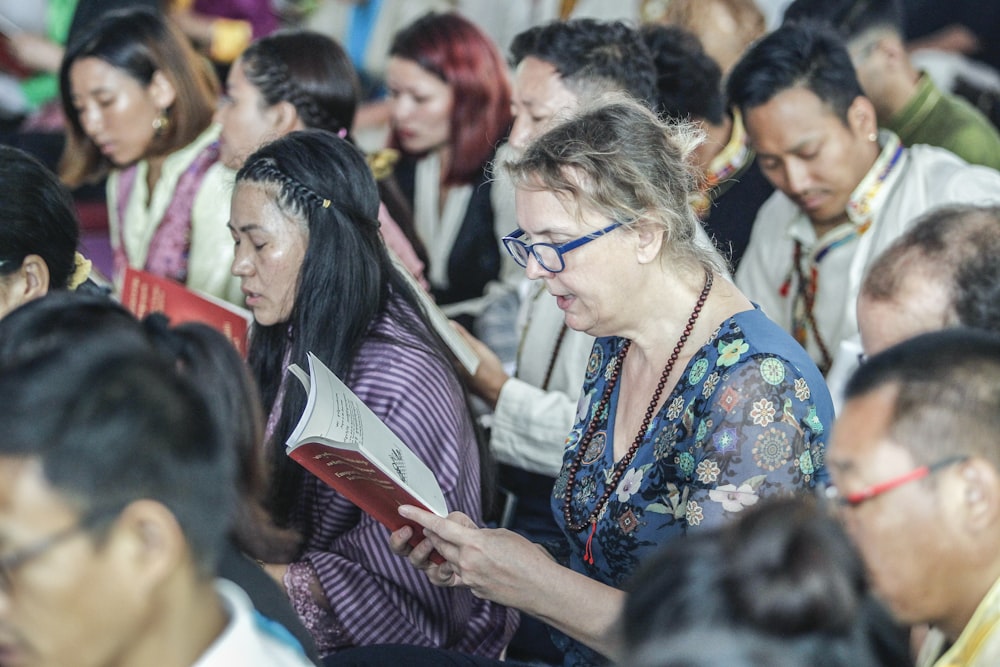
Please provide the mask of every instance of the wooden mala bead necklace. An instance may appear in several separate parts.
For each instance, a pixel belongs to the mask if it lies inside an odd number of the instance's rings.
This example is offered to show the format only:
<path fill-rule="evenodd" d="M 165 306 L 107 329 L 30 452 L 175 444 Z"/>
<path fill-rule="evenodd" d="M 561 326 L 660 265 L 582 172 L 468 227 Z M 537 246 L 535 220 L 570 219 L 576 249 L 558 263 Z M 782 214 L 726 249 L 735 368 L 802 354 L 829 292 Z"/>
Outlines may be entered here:
<path fill-rule="evenodd" d="M 622 476 L 634 458 L 649 427 L 667 381 L 685 344 L 690 336 L 712 288 L 714 278 L 712 272 L 706 272 L 706 279 L 704 287 L 680 337 L 665 365 L 638 432 L 627 452 L 615 466 L 613 473 L 593 511 L 581 522 L 575 522 L 572 517 L 571 500 L 577 474 L 587 449 L 596 431 L 598 419 L 607 407 L 612 393 L 618 381 L 624 361 L 630 348 L 631 340 L 626 340 L 616 359 L 615 366 L 586 432 L 578 445 L 577 451 L 569 468 L 563 502 L 563 516 L 568 529 L 575 532 L 581 531 L 589 525 L 591 529 L 585 548 L 584 559 L 588 564 L 593 564 L 592 541 L 596 531 L 597 519 L 605 507 L 612 493 L 616 490 Z"/>

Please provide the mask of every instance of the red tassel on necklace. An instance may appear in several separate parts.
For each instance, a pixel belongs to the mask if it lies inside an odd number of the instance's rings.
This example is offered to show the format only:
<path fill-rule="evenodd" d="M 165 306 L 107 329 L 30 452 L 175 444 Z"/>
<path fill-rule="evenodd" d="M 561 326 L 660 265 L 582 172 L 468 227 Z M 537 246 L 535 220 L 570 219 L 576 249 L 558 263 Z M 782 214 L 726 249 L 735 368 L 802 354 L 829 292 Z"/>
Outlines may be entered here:
<path fill-rule="evenodd" d="M 594 565 L 594 560 L 592 547 L 592 543 L 596 530 L 596 520 L 591 521 L 591 529 L 585 547 L 584 555 L 583 557 L 584 561 L 590 565 Z"/>

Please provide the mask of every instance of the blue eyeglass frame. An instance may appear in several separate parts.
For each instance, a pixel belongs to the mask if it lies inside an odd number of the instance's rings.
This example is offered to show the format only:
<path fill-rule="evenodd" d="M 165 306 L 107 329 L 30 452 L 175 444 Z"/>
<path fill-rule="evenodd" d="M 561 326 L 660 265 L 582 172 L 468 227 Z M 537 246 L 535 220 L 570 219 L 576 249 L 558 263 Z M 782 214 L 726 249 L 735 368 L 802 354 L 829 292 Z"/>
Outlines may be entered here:
<path fill-rule="evenodd" d="M 559 245 L 544 243 L 527 244 L 520 239 L 526 234 L 521 228 L 502 238 L 502 241 L 506 250 L 519 265 L 526 268 L 529 254 L 533 256 L 541 267 L 551 273 L 559 273 L 565 269 L 565 262 L 563 255 L 609 233 L 622 226 L 623 222 L 617 221 L 600 230 L 589 233 L 580 237 Z M 539 246 L 551 248 L 555 252 L 560 264 L 558 268 L 547 266 L 535 249 Z M 513 248 L 519 249 L 523 253 L 523 261 L 520 253 Z"/>

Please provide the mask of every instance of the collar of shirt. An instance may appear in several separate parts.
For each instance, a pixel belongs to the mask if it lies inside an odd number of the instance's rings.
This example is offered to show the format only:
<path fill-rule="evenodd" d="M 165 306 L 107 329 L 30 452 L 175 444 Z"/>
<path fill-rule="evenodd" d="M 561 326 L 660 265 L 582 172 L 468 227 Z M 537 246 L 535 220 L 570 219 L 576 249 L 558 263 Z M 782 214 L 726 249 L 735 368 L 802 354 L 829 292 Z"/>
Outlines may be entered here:
<path fill-rule="evenodd" d="M 886 130 L 880 130 L 879 139 L 882 149 L 873 165 L 852 193 L 847 206 L 848 220 L 817 239 L 813 225 L 804 214 L 799 213 L 789 227 L 789 236 L 806 248 L 810 248 L 809 255 L 817 262 L 831 249 L 868 230 L 874 218 L 903 172 L 902 165 L 906 151 L 896 134 Z"/>

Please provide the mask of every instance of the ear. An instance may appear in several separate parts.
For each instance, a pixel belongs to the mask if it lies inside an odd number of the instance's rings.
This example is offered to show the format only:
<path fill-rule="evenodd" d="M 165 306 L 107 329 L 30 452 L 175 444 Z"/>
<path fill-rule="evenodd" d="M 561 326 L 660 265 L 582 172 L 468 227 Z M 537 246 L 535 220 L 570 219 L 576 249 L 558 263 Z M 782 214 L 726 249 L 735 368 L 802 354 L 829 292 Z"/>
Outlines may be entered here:
<path fill-rule="evenodd" d="M 904 45 L 897 35 L 884 34 L 877 42 L 873 49 L 893 64 L 897 65 L 906 61 L 909 58 Z"/>
<path fill-rule="evenodd" d="M 50 286 L 50 273 L 46 262 L 39 255 L 31 254 L 26 256 L 22 264 L 21 270 L 24 274 L 25 286 L 25 300 L 29 300 L 43 296 L 48 293 Z"/>
<path fill-rule="evenodd" d="M 153 594 L 160 584 L 171 577 L 189 561 L 189 551 L 186 539 L 172 512 L 159 502 L 145 499 L 132 502 L 124 509 L 116 521 L 109 539 L 119 566 L 135 584 L 137 594 L 147 596 Z"/>
<path fill-rule="evenodd" d="M 858 95 L 852 102 L 847 111 L 847 122 L 848 126 L 856 136 L 860 136 L 866 138 L 877 133 L 878 127 L 874 105 L 867 97 Z"/>
<path fill-rule="evenodd" d="M 980 536 L 985 532 L 996 533 L 1000 528 L 1000 473 L 989 463 L 980 457 L 974 457 L 960 465 L 961 495 L 959 499 L 965 522 L 971 536 Z"/>
<path fill-rule="evenodd" d="M 147 87 L 147 91 L 158 109 L 166 109 L 173 105 L 176 98 L 176 91 L 173 85 L 167 77 L 159 69 L 154 73 L 149 85 Z"/>
<path fill-rule="evenodd" d="M 635 231 L 636 245 L 638 260 L 640 264 L 649 264 L 656 260 L 659 256 L 664 241 L 664 237 L 666 233 L 662 226 L 650 221 L 644 219 L 637 222 L 634 227 Z"/>
<path fill-rule="evenodd" d="M 298 112 L 293 104 L 287 100 L 282 100 L 267 110 L 271 117 L 276 137 L 282 137 L 290 132 L 307 129 L 305 125 L 300 117 Z"/>

